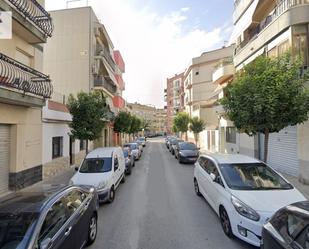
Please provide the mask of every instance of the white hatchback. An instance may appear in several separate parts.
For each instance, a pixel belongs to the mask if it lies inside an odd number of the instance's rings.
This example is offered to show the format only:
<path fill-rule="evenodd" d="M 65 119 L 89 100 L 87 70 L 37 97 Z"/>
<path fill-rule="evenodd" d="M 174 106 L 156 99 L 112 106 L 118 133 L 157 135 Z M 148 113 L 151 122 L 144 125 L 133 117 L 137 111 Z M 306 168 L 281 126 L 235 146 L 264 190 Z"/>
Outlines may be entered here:
<path fill-rule="evenodd" d="M 77 185 L 87 185 L 94 186 L 97 190 L 100 202 L 113 202 L 115 196 L 115 192 L 120 182 L 125 182 L 125 162 L 124 155 L 121 148 L 115 147 L 108 147 L 106 148 L 99 148 L 92 151 L 86 156 L 79 168 L 76 168 L 76 173 L 71 179 L 70 184 Z"/>
<path fill-rule="evenodd" d="M 210 205 L 215 211 L 220 218 L 221 225 L 225 234 L 230 237 L 235 236 L 255 246 L 260 246 L 262 227 L 275 212 L 281 208 L 292 203 L 306 200 L 304 196 L 279 174 L 261 161 L 243 155 L 215 154 L 201 155 L 195 165 L 194 174 L 194 181 L 195 191 L 197 195 L 203 195 Z"/>

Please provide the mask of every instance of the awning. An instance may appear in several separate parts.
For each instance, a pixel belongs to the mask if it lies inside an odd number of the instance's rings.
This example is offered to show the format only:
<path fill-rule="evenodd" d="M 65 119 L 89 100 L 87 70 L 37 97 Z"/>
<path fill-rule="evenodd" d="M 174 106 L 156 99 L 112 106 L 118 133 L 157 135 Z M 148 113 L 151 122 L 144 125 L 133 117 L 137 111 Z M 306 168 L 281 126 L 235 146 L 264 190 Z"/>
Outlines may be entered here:
<path fill-rule="evenodd" d="M 104 65 L 108 74 L 109 75 L 104 75 L 104 77 L 108 76 L 113 82 L 116 87 L 117 85 L 117 81 L 115 77 L 113 72 L 109 69 L 109 67 L 108 63 L 104 60 L 103 61 Z"/>
<path fill-rule="evenodd" d="M 252 18 L 259 1 L 260 0 L 254 0 L 251 4 L 249 8 L 244 12 L 243 16 L 241 16 L 234 27 L 232 34 L 230 38 L 230 44 L 236 43 L 237 38 L 249 27 L 252 22 Z"/>

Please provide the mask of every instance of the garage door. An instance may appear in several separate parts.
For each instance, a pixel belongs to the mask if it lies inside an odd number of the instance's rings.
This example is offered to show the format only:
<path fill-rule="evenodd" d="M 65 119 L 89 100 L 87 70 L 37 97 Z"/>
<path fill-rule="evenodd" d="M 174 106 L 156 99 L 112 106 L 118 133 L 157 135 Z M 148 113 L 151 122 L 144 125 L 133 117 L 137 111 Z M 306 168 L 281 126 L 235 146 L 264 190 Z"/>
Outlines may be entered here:
<path fill-rule="evenodd" d="M 297 150 L 297 126 L 289 127 L 282 130 L 278 133 L 271 133 L 269 140 L 269 145 L 268 164 L 280 172 L 295 176 L 298 176 L 299 170 Z"/>
<path fill-rule="evenodd" d="M 4 193 L 4 192 L 8 191 L 9 181 L 8 183 L 9 173 L 9 159 L 10 155 L 9 151 L 10 145 L 10 130 L 8 125 L 0 125 L 0 194 Z"/>

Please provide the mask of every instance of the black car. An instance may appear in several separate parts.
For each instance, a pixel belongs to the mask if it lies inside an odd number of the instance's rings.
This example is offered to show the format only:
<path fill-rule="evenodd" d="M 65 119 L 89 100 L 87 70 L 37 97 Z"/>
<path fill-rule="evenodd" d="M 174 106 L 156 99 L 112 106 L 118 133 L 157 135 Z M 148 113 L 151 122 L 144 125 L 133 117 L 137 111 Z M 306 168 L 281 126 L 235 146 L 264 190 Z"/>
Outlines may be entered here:
<path fill-rule="evenodd" d="M 177 138 L 174 139 L 173 138 L 170 142 L 169 147 L 169 151 L 170 151 L 172 155 L 174 155 L 176 146 L 179 145 L 177 144 L 185 141 Z"/>
<path fill-rule="evenodd" d="M 24 192 L 18 192 L 10 195 L 0 200 L 0 249 L 66 249 L 81 248 L 94 242 L 97 234 L 97 219 L 98 199 L 97 194 L 93 188 L 72 186 L 63 187 L 50 185 L 45 187 L 40 191 L 28 193 Z"/>
<path fill-rule="evenodd" d="M 132 168 L 135 164 L 135 162 L 134 158 L 131 154 L 131 150 L 128 148 L 124 148 L 123 150 L 125 161 L 125 172 L 127 175 L 131 175 L 132 169 Z"/>
<path fill-rule="evenodd" d="M 167 149 L 169 149 L 170 143 L 172 139 L 176 139 L 176 138 L 172 136 L 168 136 L 166 139 L 166 145 Z"/>
<path fill-rule="evenodd" d="M 261 249 L 309 249 L 309 201 L 305 201 L 292 204 L 277 211 L 273 216 L 264 226 L 262 232 L 262 236 Z"/>
<path fill-rule="evenodd" d="M 195 163 L 199 155 L 199 150 L 195 144 L 194 143 L 186 142 L 182 142 L 177 144 L 175 150 L 174 148 L 175 154 L 175 158 L 178 159 L 179 163 Z"/>

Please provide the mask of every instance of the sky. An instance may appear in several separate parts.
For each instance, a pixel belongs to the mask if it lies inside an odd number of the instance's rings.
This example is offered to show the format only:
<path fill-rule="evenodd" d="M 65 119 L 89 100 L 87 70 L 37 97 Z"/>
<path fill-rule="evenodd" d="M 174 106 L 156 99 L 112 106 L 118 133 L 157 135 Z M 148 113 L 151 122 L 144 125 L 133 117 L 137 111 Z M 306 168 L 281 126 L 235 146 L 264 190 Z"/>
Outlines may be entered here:
<path fill-rule="evenodd" d="M 185 70 L 190 64 L 191 59 L 198 56 L 203 52 L 222 47 L 228 41 L 232 31 L 232 22 L 233 0 L 87 0 L 75 2 L 63 0 L 46 0 L 45 4 L 46 10 L 51 10 L 84 6 L 88 5 L 92 7 L 99 19 L 105 26 L 111 38 L 116 49 L 120 50 L 126 65 L 126 71 L 123 77 L 126 84 L 126 89 L 122 96 L 129 102 L 138 102 L 142 104 L 150 104 L 161 108 L 165 105 L 164 100 L 164 88 L 166 88 L 166 79 Z"/>

